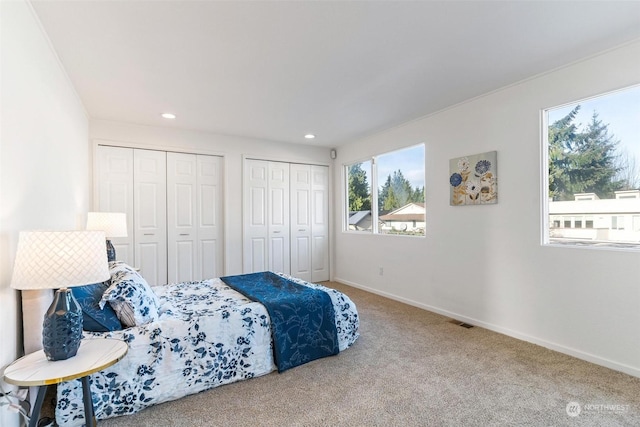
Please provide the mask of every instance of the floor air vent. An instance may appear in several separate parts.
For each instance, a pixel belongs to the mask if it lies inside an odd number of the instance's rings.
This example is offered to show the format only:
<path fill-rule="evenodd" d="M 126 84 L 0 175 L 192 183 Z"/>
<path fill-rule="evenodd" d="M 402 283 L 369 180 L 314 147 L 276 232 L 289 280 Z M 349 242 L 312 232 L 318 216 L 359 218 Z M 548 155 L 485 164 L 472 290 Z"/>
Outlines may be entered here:
<path fill-rule="evenodd" d="M 469 329 L 474 327 L 475 326 L 464 322 L 463 322 L 453 319 L 449 321 L 449 322 L 462 327 Z"/>

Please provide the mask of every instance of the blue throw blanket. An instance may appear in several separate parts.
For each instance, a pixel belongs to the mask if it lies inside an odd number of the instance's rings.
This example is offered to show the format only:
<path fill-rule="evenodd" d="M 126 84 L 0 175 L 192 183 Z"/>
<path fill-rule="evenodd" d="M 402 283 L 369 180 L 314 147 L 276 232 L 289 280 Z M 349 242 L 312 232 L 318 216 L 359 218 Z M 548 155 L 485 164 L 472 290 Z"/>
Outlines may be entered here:
<path fill-rule="evenodd" d="M 221 277 L 222 281 L 251 300 L 259 302 L 265 306 L 271 318 L 275 362 L 280 372 L 326 356 L 338 354 L 339 350 L 334 308 L 330 297 L 326 292 L 301 285 L 271 272 L 256 273 L 233 276 Z"/>

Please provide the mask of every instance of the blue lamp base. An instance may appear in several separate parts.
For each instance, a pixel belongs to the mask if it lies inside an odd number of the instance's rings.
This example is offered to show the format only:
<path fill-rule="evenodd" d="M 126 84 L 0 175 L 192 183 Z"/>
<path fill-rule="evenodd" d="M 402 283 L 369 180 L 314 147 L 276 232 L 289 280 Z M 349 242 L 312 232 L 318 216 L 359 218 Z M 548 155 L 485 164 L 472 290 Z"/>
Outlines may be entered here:
<path fill-rule="evenodd" d="M 43 324 L 43 350 L 48 360 L 52 361 L 61 360 L 65 360 L 76 355 L 81 342 L 83 321 L 82 310 L 70 290 L 66 288 L 61 288 L 55 294 L 54 299 L 45 316 Z"/>
<path fill-rule="evenodd" d="M 107 239 L 106 242 L 107 254 L 108 262 L 111 262 L 116 260 L 116 252 L 114 247 L 109 239 Z"/>

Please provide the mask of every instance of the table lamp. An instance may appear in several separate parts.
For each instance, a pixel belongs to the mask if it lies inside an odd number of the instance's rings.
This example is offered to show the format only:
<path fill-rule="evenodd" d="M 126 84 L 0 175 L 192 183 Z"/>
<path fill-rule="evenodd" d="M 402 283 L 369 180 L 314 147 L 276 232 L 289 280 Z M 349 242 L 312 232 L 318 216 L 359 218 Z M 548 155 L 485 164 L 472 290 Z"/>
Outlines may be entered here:
<path fill-rule="evenodd" d="M 110 238 L 119 237 L 128 237 L 127 230 L 126 217 L 126 213 L 104 212 L 88 212 L 86 230 L 104 231 L 107 239 L 106 242 L 108 261 L 116 261 L 116 254 L 115 249 L 112 244 Z"/>
<path fill-rule="evenodd" d="M 110 278 L 109 268 L 104 249 L 105 234 L 101 231 L 27 231 L 20 232 L 11 285 L 12 288 L 24 290 L 58 289 L 43 321 L 43 349 L 48 360 L 65 360 L 76 355 L 82 336 L 83 317 L 81 308 L 68 288 L 105 281 Z"/>

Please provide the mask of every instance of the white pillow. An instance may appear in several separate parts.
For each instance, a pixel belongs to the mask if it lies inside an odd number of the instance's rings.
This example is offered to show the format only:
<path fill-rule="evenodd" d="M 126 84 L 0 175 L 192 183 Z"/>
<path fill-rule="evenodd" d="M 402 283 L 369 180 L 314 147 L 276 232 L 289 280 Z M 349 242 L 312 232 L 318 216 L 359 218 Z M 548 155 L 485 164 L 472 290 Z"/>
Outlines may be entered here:
<path fill-rule="evenodd" d="M 158 312 L 159 302 L 156 295 L 143 277 L 131 267 L 120 261 L 114 261 L 109 263 L 111 278 L 111 285 L 105 291 L 100 302 L 100 308 L 103 308 L 107 302 L 111 305 L 120 321 L 127 327 L 142 325 L 158 319 Z"/>

